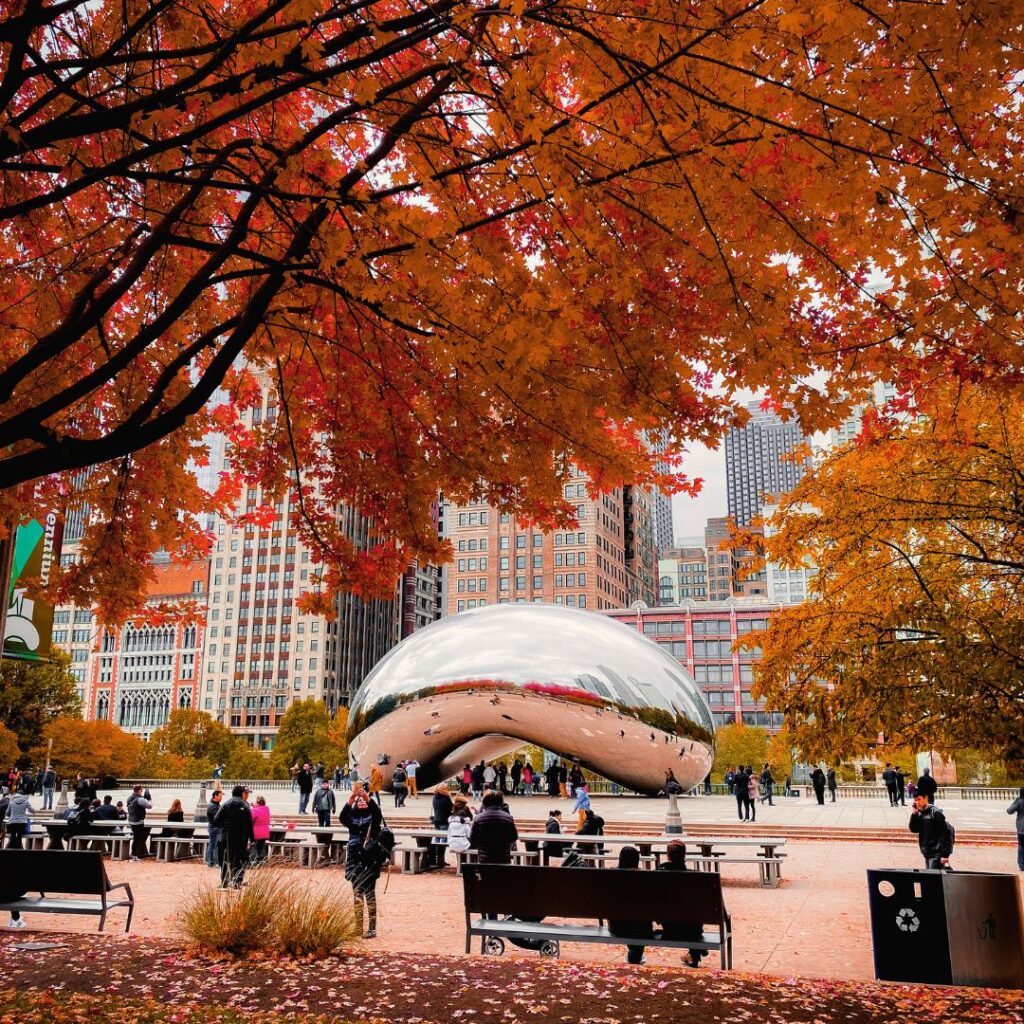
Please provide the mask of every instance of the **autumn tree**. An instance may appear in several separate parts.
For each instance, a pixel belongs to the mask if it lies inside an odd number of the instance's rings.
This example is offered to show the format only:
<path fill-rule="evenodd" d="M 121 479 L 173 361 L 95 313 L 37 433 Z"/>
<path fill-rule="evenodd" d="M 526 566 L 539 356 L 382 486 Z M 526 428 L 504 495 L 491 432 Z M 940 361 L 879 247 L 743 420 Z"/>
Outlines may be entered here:
<path fill-rule="evenodd" d="M 33 662 L 10 659 L 0 660 L 0 722 L 17 735 L 21 750 L 26 751 L 40 743 L 46 724 L 59 717 L 81 717 L 81 708 L 76 681 L 69 671 L 70 657 L 63 652 L 54 649 L 48 662 Z"/>
<path fill-rule="evenodd" d="M 89 777 L 102 778 L 115 778 L 128 776 L 134 772 L 138 764 L 143 744 L 140 738 L 105 720 L 85 721 L 81 719 L 62 717 L 54 720 L 45 727 L 41 744 L 29 751 L 34 763 L 43 763 L 46 757 L 48 740 L 53 739 L 51 760 L 59 774 L 66 777 L 79 772 Z"/>
<path fill-rule="evenodd" d="M 323 702 L 313 698 L 291 703 L 281 720 L 270 759 L 274 776 L 287 778 L 291 767 L 295 764 L 323 762 L 326 772 L 332 771 L 335 764 L 345 765 L 347 758 L 347 747 L 345 739 L 348 717 L 347 709 L 340 709 L 332 719 Z"/>
<path fill-rule="evenodd" d="M 818 566 L 813 600 L 775 613 L 765 634 L 749 638 L 763 647 L 763 659 L 756 664 L 754 691 L 785 716 L 798 747 L 816 759 L 865 751 L 883 734 L 888 746 L 949 751 L 972 746 L 1017 765 L 1024 759 L 1024 451 L 1024 404 L 1011 389 L 953 387 L 927 418 L 890 420 L 868 417 L 861 440 L 835 453 L 800 483 L 780 508 L 766 544 L 769 559 L 796 568 L 806 560 Z"/>
<path fill-rule="evenodd" d="M 228 728 L 203 711 L 188 709 L 177 709 L 172 711 L 167 722 L 153 733 L 143 747 L 138 773 L 143 778 L 209 778 L 215 765 L 224 764 L 226 778 L 267 776 L 269 768 L 267 758 L 249 746 L 243 739 L 232 734 Z"/>
<path fill-rule="evenodd" d="M 91 510 L 78 562 L 59 575 L 55 590 L 86 605 L 97 592 L 108 622 L 138 606 L 154 545 L 185 558 L 206 546 L 199 519 L 179 511 L 229 507 L 242 485 L 272 506 L 303 472 L 292 513 L 326 569 L 308 604 L 328 608 L 333 589 L 385 590 L 410 556 L 445 560 L 430 512 L 439 491 L 457 501 L 483 499 L 544 526 L 574 521 L 560 486 L 574 464 L 590 473 L 596 489 L 659 478 L 640 432 L 663 429 L 677 454 L 690 442 L 714 439 L 736 417 L 739 388 L 763 389 L 813 427 L 839 417 L 880 377 L 923 399 L 936 378 L 1014 380 L 1021 365 L 1021 118 L 1019 63 L 1024 26 L 1012 2 L 862 3 L 511 0 L 507 5 L 455 0 L 273 0 L 267 4 L 57 0 L 0 6 L 0 270 L 5 298 L 0 324 L 0 524 L 74 496 Z M 228 434 L 234 470 L 210 496 L 195 481 L 211 428 Z M 338 504 L 355 506 L 375 521 L 378 544 L 362 552 L 338 529 Z"/>
<path fill-rule="evenodd" d="M 764 728 L 735 723 L 719 727 L 715 733 L 715 757 L 712 769 L 713 779 L 718 782 L 722 781 L 727 770 L 734 769 L 739 765 L 752 765 L 759 772 L 765 761 L 768 748 L 769 734 Z"/>
<path fill-rule="evenodd" d="M 4 725 L 0 723 L 0 767 L 7 768 L 16 765 L 21 756 L 21 751 L 19 746 L 17 734 Z"/>

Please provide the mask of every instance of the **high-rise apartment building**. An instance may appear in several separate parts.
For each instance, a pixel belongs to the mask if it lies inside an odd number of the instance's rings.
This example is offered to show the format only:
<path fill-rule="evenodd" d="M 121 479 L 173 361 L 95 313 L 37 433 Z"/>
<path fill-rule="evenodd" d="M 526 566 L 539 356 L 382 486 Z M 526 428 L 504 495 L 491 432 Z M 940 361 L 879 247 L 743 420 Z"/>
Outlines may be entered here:
<path fill-rule="evenodd" d="M 708 601 L 708 568 L 706 552 L 703 546 L 691 546 L 668 549 L 659 559 L 659 606 L 675 606 L 684 601 Z"/>
<path fill-rule="evenodd" d="M 588 478 L 578 472 L 565 487 L 565 497 L 575 503 L 578 528 L 545 533 L 535 527 L 521 527 L 512 517 L 484 504 L 445 507 L 443 517 L 446 534 L 455 549 L 453 562 L 445 569 L 447 615 L 495 603 L 533 602 L 557 604 L 593 610 L 625 607 L 637 600 L 653 605 L 655 597 L 653 534 L 650 494 L 641 488 L 617 488 L 592 500 L 588 495 Z"/>
<path fill-rule="evenodd" d="M 628 609 L 605 611 L 607 615 L 651 638 L 680 663 L 700 686 L 710 706 L 716 726 L 738 723 L 778 730 L 782 724 L 782 715 L 767 712 L 763 701 L 756 701 L 752 693 L 755 664 L 762 654 L 757 646 L 740 648 L 740 644 L 753 632 L 763 630 L 777 608 L 761 599 L 749 598 L 671 608 Z"/>
<path fill-rule="evenodd" d="M 172 710 L 194 708 L 203 646 L 209 564 L 205 559 L 183 565 L 174 565 L 165 552 L 154 555 L 155 579 L 147 591 L 147 604 L 153 606 L 167 605 L 194 606 L 196 615 L 159 625 L 148 624 L 143 618 L 115 627 L 99 626 L 89 661 L 87 697 L 83 709 L 86 718 L 107 720 L 145 738 L 166 722 Z"/>
<path fill-rule="evenodd" d="M 807 441 L 796 420 L 784 421 L 776 413 L 764 410 L 756 403 L 747 406 L 751 418 L 745 427 L 731 429 L 725 439 L 727 495 L 728 514 L 739 526 L 748 526 L 761 512 L 762 506 L 777 496 L 791 491 L 808 471 L 810 459 L 793 457 L 798 448 Z"/>
<path fill-rule="evenodd" d="M 731 521 L 728 517 L 708 518 L 705 533 L 705 543 L 707 566 L 708 599 L 721 601 L 733 597 L 763 597 L 768 593 L 764 570 L 752 572 L 751 565 L 757 554 L 754 550 L 736 543 L 731 536 Z"/>
<path fill-rule="evenodd" d="M 655 487 L 651 490 L 654 542 L 660 556 L 675 546 L 671 497 Z M 668 445 L 664 434 L 647 434 L 646 438 L 652 451 L 663 457 Z M 666 460 L 662 458 L 655 464 L 660 473 L 670 473 L 671 468 Z"/>

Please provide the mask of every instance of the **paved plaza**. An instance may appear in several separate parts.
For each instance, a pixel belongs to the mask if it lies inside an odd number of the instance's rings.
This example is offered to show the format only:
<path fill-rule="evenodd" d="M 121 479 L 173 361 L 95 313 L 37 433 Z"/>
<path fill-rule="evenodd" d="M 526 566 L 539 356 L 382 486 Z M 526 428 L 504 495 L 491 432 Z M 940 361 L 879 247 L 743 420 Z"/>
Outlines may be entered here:
<path fill-rule="evenodd" d="M 773 806 L 758 804 L 756 830 L 765 835 L 772 825 L 814 827 L 827 834 L 829 828 L 906 829 L 912 807 L 890 808 L 886 797 L 841 797 L 820 807 L 814 799 L 777 797 Z M 1008 800 L 951 799 L 940 803 L 960 837 L 974 830 L 994 830 L 1005 833 L 1007 843 L 1015 842 L 1013 818 L 1005 813 Z M 593 808 L 609 822 L 649 824 L 654 831 L 661 831 L 668 805 L 665 799 L 595 794 L 592 798 Z M 678 802 L 685 830 L 697 834 L 701 824 L 732 824 L 737 821 L 736 802 L 729 796 L 681 797 Z M 560 807 L 566 822 L 572 821 L 572 801 L 539 796 L 509 798 L 511 811 L 517 819 L 543 822 L 551 808 Z M 405 808 L 395 810 L 390 794 L 383 794 L 382 805 L 388 820 L 425 823 L 430 811 L 430 794 L 408 799 Z M 189 818 L 199 799 L 199 786 L 151 790 L 157 815 L 166 811 L 173 799 L 180 799 Z M 264 793 L 274 818 L 297 818 L 298 793 L 277 787 Z M 129 789 L 110 790 L 115 799 L 127 800 Z M 253 795 L 262 792 L 257 784 Z"/>
<path fill-rule="evenodd" d="M 865 872 L 868 867 L 920 867 L 921 863 L 916 846 L 904 844 L 789 842 L 781 888 L 762 889 L 749 865 L 724 866 L 726 905 L 733 918 L 736 969 L 782 975 L 868 980 L 873 977 Z M 403 875 L 394 870 L 377 885 L 380 910 L 379 937 L 366 948 L 425 955 L 440 954 L 463 955 L 465 930 L 462 883 L 451 868 L 443 874 Z M 112 880 L 130 882 L 137 901 L 132 935 L 157 937 L 174 935 L 173 921 L 182 898 L 199 886 L 215 884 L 216 873 L 196 862 L 150 863 L 112 862 L 108 869 Z M 1014 872 L 1016 852 L 1009 846 L 966 846 L 958 847 L 953 860 L 956 868 Z M 28 925 L 33 930 L 93 932 L 96 926 L 92 919 L 29 914 Z M 613 964 L 625 960 L 622 946 L 566 945 L 562 957 Z M 299 877 L 315 885 L 345 885 L 341 870 L 300 871 Z M 679 955 L 673 951 L 648 949 L 649 964 L 678 967 Z M 512 947 L 506 955 L 537 956 Z M 112 930 L 117 931 L 119 919 L 112 914 Z M 718 964 L 714 954 L 706 963 Z"/>

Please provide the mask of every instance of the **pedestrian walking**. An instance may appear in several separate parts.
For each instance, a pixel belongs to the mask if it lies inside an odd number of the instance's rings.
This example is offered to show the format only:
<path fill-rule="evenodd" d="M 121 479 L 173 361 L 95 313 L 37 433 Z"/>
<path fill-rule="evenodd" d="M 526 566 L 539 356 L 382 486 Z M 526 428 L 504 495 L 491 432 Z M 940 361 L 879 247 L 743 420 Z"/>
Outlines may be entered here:
<path fill-rule="evenodd" d="M 758 778 L 755 774 L 752 765 L 747 765 L 745 773 L 747 777 L 747 808 L 749 812 L 749 821 L 756 821 L 756 810 L 759 793 L 759 783 Z"/>
<path fill-rule="evenodd" d="M 43 810 L 53 810 L 53 800 L 57 777 L 54 769 L 51 764 L 45 770 L 41 778 L 43 800 L 42 805 Z"/>
<path fill-rule="evenodd" d="M 524 795 L 530 796 L 533 792 L 533 769 L 531 764 L 528 762 L 524 764 L 522 774 L 522 784 Z"/>
<path fill-rule="evenodd" d="M 317 816 L 319 828 L 330 827 L 336 807 L 336 798 L 327 779 L 323 779 L 313 798 L 312 809 Z"/>
<path fill-rule="evenodd" d="M 216 816 L 220 808 L 223 793 L 222 789 L 215 789 L 212 793 L 206 809 L 206 818 L 208 825 L 208 841 L 205 858 L 206 867 L 220 868 L 219 842 L 220 830 L 215 824 Z"/>
<path fill-rule="evenodd" d="M 147 841 L 151 830 L 145 825 L 147 811 L 153 807 L 149 792 L 144 793 L 142 785 L 136 785 L 127 802 L 127 818 L 132 835 L 131 852 L 130 861 L 138 861 L 149 856 Z"/>
<path fill-rule="evenodd" d="M 404 807 L 408 790 L 407 783 L 407 774 L 403 766 L 400 762 L 393 771 L 391 781 L 395 808 Z"/>
<path fill-rule="evenodd" d="M 931 774 L 930 769 L 926 767 L 917 782 L 915 795 L 924 795 L 928 800 L 929 804 L 934 804 L 938 786 L 934 778 Z"/>
<path fill-rule="evenodd" d="M 738 766 L 736 770 L 732 772 L 731 789 L 736 799 L 738 819 L 742 821 L 749 820 L 749 795 L 748 780 L 742 766 Z"/>
<path fill-rule="evenodd" d="M 235 785 L 230 798 L 222 803 L 214 819 L 215 826 L 220 830 L 219 837 L 221 876 L 221 889 L 241 888 L 250 847 L 254 840 L 252 812 L 244 799 L 244 787 Z"/>
<path fill-rule="evenodd" d="M 383 818 L 379 804 L 370 798 L 360 784 L 356 784 L 351 795 L 342 807 L 340 814 L 340 822 L 350 830 L 346 853 L 345 877 L 353 887 L 354 904 L 360 929 L 366 939 L 376 937 L 378 911 L 375 887 L 389 854 L 380 843 Z"/>
<path fill-rule="evenodd" d="M 1017 864 L 1020 871 L 1024 872 L 1024 787 L 1020 787 L 1018 796 L 1008 808 L 1007 813 L 1016 815 L 1017 851 Z"/>
<path fill-rule="evenodd" d="M 948 868 L 955 840 L 955 832 L 946 819 L 944 813 L 932 804 L 927 795 L 919 791 L 915 795 L 908 830 L 918 835 L 919 847 L 927 868 L 932 869 Z"/>
<path fill-rule="evenodd" d="M 767 800 L 768 806 L 773 806 L 773 789 L 775 782 L 769 764 L 765 763 L 759 779 L 761 790 L 761 795 L 760 799 L 763 804 Z"/>
<path fill-rule="evenodd" d="M 251 861 L 254 865 L 265 864 L 268 859 L 268 843 L 270 836 L 270 827 L 271 815 L 265 799 L 262 795 L 258 795 L 250 811 L 252 820 L 253 836 L 253 845 Z M 327 824 L 331 824 L 329 818 Z"/>
<path fill-rule="evenodd" d="M 899 802 L 897 788 L 897 774 L 891 763 L 886 762 L 881 777 L 886 789 L 890 806 L 897 806 Z"/>
<path fill-rule="evenodd" d="M 578 827 L 582 827 L 584 821 L 586 816 L 586 811 L 591 810 L 591 804 L 588 785 L 585 783 L 576 788 L 576 795 L 574 804 L 572 810 L 577 813 L 578 819 Z"/>
<path fill-rule="evenodd" d="M 378 763 L 374 763 L 371 767 L 368 783 L 368 795 L 370 800 L 375 801 L 380 807 L 380 795 L 383 785 L 383 771 Z"/>
<path fill-rule="evenodd" d="M 418 796 L 417 779 L 417 772 L 420 765 L 417 759 L 413 758 L 406 761 L 405 768 L 407 777 L 408 795 L 414 798 Z"/>
<path fill-rule="evenodd" d="M 299 794 L 298 814 L 306 814 L 313 789 L 313 776 L 310 764 L 304 763 L 296 774 L 296 780 Z"/>

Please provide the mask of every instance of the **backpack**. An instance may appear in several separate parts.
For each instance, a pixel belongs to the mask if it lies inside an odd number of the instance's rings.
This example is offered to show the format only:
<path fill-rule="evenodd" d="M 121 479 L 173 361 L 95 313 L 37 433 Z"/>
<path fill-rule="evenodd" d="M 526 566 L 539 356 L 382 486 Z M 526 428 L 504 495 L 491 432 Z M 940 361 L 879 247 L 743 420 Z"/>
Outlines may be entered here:
<path fill-rule="evenodd" d="M 953 849 L 955 842 L 955 828 L 944 818 L 946 826 L 946 837 L 941 852 L 942 856 L 948 858 L 952 855 Z"/>

